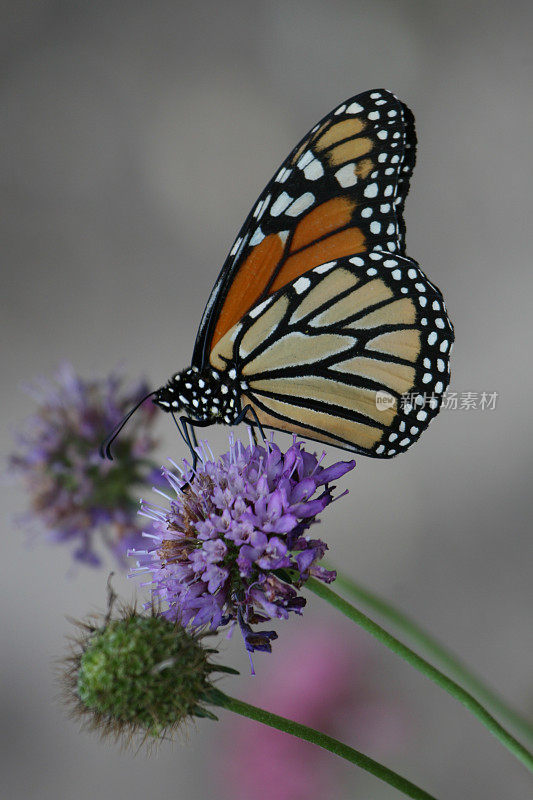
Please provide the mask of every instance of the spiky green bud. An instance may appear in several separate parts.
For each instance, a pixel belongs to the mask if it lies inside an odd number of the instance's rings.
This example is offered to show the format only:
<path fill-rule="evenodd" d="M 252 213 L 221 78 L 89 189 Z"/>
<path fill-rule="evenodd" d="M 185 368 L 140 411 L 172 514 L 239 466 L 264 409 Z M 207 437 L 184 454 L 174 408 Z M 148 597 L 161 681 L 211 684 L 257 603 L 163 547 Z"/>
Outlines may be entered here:
<path fill-rule="evenodd" d="M 70 699 L 93 728 L 118 735 L 144 732 L 146 736 L 159 737 L 194 716 L 216 718 L 204 703 L 217 704 L 217 690 L 211 682 L 211 673 L 215 671 L 235 673 L 231 668 L 213 665 L 209 660 L 209 654 L 217 652 L 204 647 L 199 636 L 191 634 L 182 627 L 156 614 L 144 615 L 125 608 L 118 619 L 109 619 L 100 627 L 84 626 L 86 633 L 78 642 L 79 647 L 70 660 L 71 666 L 67 676 L 71 694 Z"/>

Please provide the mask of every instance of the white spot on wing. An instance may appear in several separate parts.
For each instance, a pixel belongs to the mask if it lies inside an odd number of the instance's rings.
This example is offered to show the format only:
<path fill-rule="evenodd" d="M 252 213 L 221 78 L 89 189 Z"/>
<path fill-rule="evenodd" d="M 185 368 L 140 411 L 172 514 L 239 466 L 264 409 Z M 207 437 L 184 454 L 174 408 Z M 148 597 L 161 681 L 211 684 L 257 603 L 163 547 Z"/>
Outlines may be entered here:
<path fill-rule="evenodd" d="M 254 233 L 250 241 L 250 245 L 253 246 L 259 244 L 265 237 L 265 236 L 262 231 L 260 226 L 258 226 L 258 227 Z"/>
<path fill-rule="evenodd" d="M 240 236 L 235 243 L 230 253 L 231 256 L 234 256 L 235 260 L 238 259 L 248 240 L 249 233 L 241 239 Z M 216 294 L 216 292 L 213 292 L 213 298 Z"/>
<path fill-rule="evenodd" d="M 298 294 L 301 294 L 307 290 L 311 284 L 309 278 L 304 277 L 300 277 L 294 282 L 293 286 L 295 290 Z"/>
<path fill-rule="evenodd" d="M 283 183 L 285 182 L 291 173 L 292 169 L 282 168 L 276 177 L 276 182 Z"/>
<path fill-rule="evenodd" d="M 233 246 L 230 252 L 230 255 L 233 256 L 237 251 L 242 240 L 239 236 Z"/>
<path fill-rule="evenodd" d="M 355 172 L 355 166 L 352 162 L 343 166 L 335 172 L 335 176 L 340 186 L 344 188 L 352 186 L 357 183 L 357 176 Z"/>
<path fill-rule="evenodd" d="M 321 163 L 318 159 L 315 159 L 307 165 L 304 169 L 304 174 L 307 179 L 313 181 L 318 179 L 324 175 L 324 170 Z"/>
<path fill-rule="evenodd" d="M 284 191 L 283 191 L 273 204 L 270 210 L 271 216 L 275 217 L 280 215 L 292 202 L 293 198 Z"/>
<path fill-rule="evenodd" d="M 356 102 L 352 102 L 346 109 L 346 113 L 355 114 L 362 112 L 364 110 L 362 106 L 358 103 Z"/>
<path fill-rule="evenodd" d="M 311 150 L 307 150 L 301 157 L 297 163 L 297 167 L 302 170 L 312 161 L 314 160 L 314 156 Z"/>
<path fill-rule="evenodd" d="M 257 306 L 249 311 L 249 316 L 254 319 L 260 315 L 263 311 L 271 302 L 272 298 L 268 298 L 262 302 Z"/>
<path fill-rule="evenodd" d="M 310 192 L 306 192 L 294 201 L 290 206 L 285 213 L 292 217 L 296 217 L 308 208 L 314 203 L 315 199 L 314 195 Z"/>
<path fill-rule="evenodd" d="M 261 205 L 261 207 L 258 211 L 257 216 L 258 221 L 259 221 L 265 212 L 270 202 L 272 196 L 270 193 L 264 200 Z"/>
<path fill-rule="evenodd" d="M 335 261 L 331 261 L 318 266 L 313 270 L 314 272 L 319 274 L 323 274 L 329 271 L 334 267 L 336 266 L 337 262 Z"/>

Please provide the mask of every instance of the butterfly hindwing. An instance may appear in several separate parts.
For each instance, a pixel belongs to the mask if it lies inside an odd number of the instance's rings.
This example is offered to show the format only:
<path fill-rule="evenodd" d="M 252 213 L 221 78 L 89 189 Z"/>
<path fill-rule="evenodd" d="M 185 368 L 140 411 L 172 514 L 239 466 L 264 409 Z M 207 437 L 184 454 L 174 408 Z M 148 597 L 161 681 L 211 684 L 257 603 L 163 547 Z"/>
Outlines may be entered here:
<path fill-rule="evenodd" d="M 305 436 L 368 455 L 387 458 L 407 449 L 420 435 L 438 411 L 449 380 L 449 357 L 454 334 L 441 293 L 430 283 L 413 259 L 376 250 L 318 265 L 254 306 L 215 346 L 211 354 L 211 365 L 219 370 L 234 364 L 243 378 L 241 403 L 251 405 L 261 423 L 269 427 L 300 433 Z"/>
<path fill-rule="evenodd" d="M 192 363 L 200 368 L 208 362 L 210 352 L 224 336 L 251 308 L 313 268 L 329 261 L 378 248 L 392 253 L 403 254 L 405 250 L 402 211 L 414 163 L 416 142 L 413 118 L 406 106 L 387 90 L 372 90 L 350 99 L 338 107 L 317 124 L 292 151 L 260 196 L 237 237 L 209 299 L 199 328 Z"/>

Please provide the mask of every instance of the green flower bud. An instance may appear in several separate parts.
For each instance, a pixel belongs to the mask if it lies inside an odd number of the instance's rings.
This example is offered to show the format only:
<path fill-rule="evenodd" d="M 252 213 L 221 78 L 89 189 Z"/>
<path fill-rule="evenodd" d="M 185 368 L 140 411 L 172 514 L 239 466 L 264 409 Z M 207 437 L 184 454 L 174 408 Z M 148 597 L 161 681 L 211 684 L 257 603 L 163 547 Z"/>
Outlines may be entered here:
<path fill-rule="evenodd" d="M 205 648 L 201 642 L 202 636 L 192 634 L 179 625 L 153 613 L 149 615 L 140 614 L 132 609 L 123 609 L 117 619 L 105 619 L 103 626 L 97 627 L 84 624 L 85 633 L 77 642 L 78 646 L 69 660 L 69 668 L 65 675 L 68 688 L 67 700 L 92 728 L 98 729 L 105 735 L 111 733 L 118 737 L 142 732 L 147 737 L 161 737 L 194 716 L 218 719 L 204 704 L 216 705 L 220 694 L 211 681 L 211 673 L 216 671 L 237 674 L 232 668 L 211 664 L 209 657 L 215 650 Z"/>

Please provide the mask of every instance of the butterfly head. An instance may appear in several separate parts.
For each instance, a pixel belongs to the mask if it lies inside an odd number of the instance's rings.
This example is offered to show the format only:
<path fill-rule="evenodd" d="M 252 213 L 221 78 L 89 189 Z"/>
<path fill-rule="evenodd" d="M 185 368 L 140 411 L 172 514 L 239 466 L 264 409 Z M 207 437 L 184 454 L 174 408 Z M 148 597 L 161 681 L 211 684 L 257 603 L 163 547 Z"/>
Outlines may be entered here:
<path fill-rule="evenodd" d="M 182 413 L 188 417 L 206 424 L 217 423 L 233 424 L 240 419 L 241 407 L 236 369 L 221 372 L 209 367 L 200 370 L 196 367 L 190 367 L 180 373 L 174 374 L 164 386 L 148 394 L 118 423 L 110 434 L 101 444 L 100 453 L 102 457 L 112 460 L 111 445 L 127 422 L 143 402 L 151 397 L 153 403 L 165 411 L 175 414 Z"/>
<path fill-rule="evenodd" d="M 210 367 L 201 370 L 196 367 L 191 367 L 179 373 L 174 374 L 169 380 L 166 385 L 157 390 L 153 398 L 153 402 L 165 411 L 174 413 L 183 412 L 194 419 L 209 422 L 223 422 L 230 425 L 238 416 L 240 411 L 239 395 L 233 370 L 222 373 Z"/>

